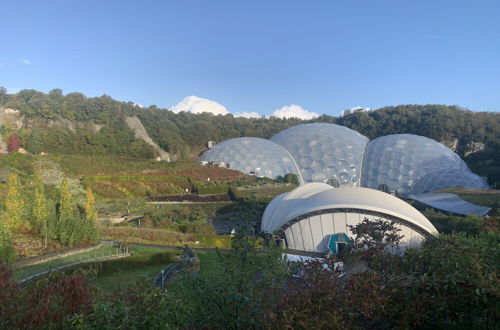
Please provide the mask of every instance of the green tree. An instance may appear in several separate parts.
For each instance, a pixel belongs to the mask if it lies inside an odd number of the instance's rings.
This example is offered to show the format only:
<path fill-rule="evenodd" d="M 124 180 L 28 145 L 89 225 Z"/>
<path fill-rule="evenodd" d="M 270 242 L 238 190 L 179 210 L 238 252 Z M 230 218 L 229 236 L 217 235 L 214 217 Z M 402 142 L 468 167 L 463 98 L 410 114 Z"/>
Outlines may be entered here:
<path fill-rule="evenodd" d="M 91 189 L 87 187 L 86 196 L 86 200 L 84 209 L 85 213 L 85 217 L 86 239 L 93 240 L 97 238 L 97 212 L 95 208 L 95 198 L 93 193 Z"/>
<path fill-rule="evenodd" d="M 259 260 L 255 253 L 258 245 L 256 241 L 245 237 L 241 229 L 232 240 L 232 253 L 219 254 L 220 262 L 220 273 L 213 278 L 207 279 L 195 277 L 185 283 L 186 294 L 193 295 L 186 301 L 196 301 L 191 328 L 217 328 L 223 325 L 228 329 L 251 328 L 260 328 L 263 320 L 269 317 L 274 309 L 279 298 L 279 294 L 283 291 L 284 283 L 288 270 L 280 250 L 272 249 L 268 255 Z"/>
<path fill-rule="evenodd" d="M 2 223 L 0 223 L 0 264 L 2 259 L 4 261 L 7 263 L 12 263 L 15 259 L 15 252 L 14 250 L 11 231 Z"/>
<path fill-rule="evenodd" d="M 398 245 L 404 236 L 399 234 L 400 230 L 395 222 L 379 219 L 372 220 L 365 218 L 364 220 L 356 225 L 348 225 L 349 228 L 355 236 L 354 244 L 355 248 L 362 249 L 368 249 L 377 252 L 382 252 L 386 247 Z"/>
<path fill-rule="evenodd" d="M 284 176 L 284 180 L 286 183 L 290 183 L 295 185 L 299 185 L 299 179 L 297 175 L 292 173 L 288 173 Z"/>
<path fill-rule="evenodd" d="M 50 215 L 48 202 L 45 196 L 44 187 L 42 181 L 38 175 L 35 180 L 35 187 L 33 195 L 32 204 L 32 210 L 31 212 L 33 225 L 37 227 L 42 238 L 44 238 L 44 247 L 46 248 L 48 243 L 49 233 L 49 217 Z"/>
<path fill-rule="evenodd" d="M 61 184 L 59 195 L 57 229 L 58 237 L 61 243 L 65 245 L 71 246 L 73 245 L 75 218 L 75 204 L 66 179 L 64 179 Z"/>
<path fill-rule="evenodd" d="M 0 105 L 3 105 L 7 100 L 7 89 L 4 87 L 0 86 Z"/>
<path fill-rule="evenodd" d="M 28 222 L 25 218 L 25 203 L 20 193 L 19 188 L 19 183 L 18 178 L 16 174 L 10 174 L 8 178 L 7 187 L 7 192 L 5 200 L 5 210 L 3 216 L 5 223 L 7 228 L 13 231 L 20 231 L 29 230 L 30 226 Z"/>

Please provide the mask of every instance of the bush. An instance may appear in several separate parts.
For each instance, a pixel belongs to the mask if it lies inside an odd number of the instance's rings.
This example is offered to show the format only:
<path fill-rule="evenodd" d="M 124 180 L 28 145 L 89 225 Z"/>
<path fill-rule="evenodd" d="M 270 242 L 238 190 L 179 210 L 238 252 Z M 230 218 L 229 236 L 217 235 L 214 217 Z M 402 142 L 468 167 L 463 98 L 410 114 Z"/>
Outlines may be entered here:
<path fill-rule="evenodd" d="M 480 216 L 469 215 L 465 217 L 455 216 L 431 215 L 427 215 L 428 218 L 440 233 L 449 234 L 456 232 L 464 232 L 470 234 L 478 234 L 481 230 L 484 224 L 484 218 L 478 217 Z"/>
<path fill-rule="evenodd" d="M 13 246 L 12 235 L 10 231 L 5 227 L 1 224 L 0 225 L 0 262 L 10 263 L 14 262 L 16 257 L 15 255 L 15 251 Z"/>
<path fill-rule="evenodd" d="M 211 225 L 200 223 L 195 223 L 197 222 L 193 223 L 189 223 L 185 224 L 177 225 L 178 230 L 183 233 L 204 234 L 214 234 L 214 227 L 210 226 Z"/>
<path fill-rule="evenodd" d="M 228 186 L 224 185 L 220 185 L 222 186 L 198 186 L 196 189 L 198 195 L 221 194 L 224 194 L 228 192 Z"/>
<path fill-rule="evenodd" d="M 13 278 L 13 272 L 4 264 L 0 263 L 0 329 L 52 329 L 63 328 L 64 319 L 73 314 L 86 314 L 90 312 L 92 301 L 91 290 L 86 280 L 85 274 L 76 272 L 68 276 L 57 273 L 28 287 L 21 287 Z"/>

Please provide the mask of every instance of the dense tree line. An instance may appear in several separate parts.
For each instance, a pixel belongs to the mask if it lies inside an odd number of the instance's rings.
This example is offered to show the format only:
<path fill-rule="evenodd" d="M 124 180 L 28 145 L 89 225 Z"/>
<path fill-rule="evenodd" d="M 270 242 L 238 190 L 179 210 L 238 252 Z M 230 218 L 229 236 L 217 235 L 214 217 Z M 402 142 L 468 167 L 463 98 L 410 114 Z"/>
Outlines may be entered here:
<path fill-rule="evenodd" d="M 50 152 L 63 153 L 78 150 L 83 153 L 100 153 L 104 152 L 142 157 L 152 156 L 152 150 L 146 144 L 136 141 L 132 132 L 122 121 L 127 116 L 138 116 L 151 137 L 164 149 L 180 157 L 195 154 L 204 148 L 205 143 L 209 140 L 221 141 L 235 137 L 248 136 L 268 138 L 286 128 L 300 123 L 313 122 L 334 123 L 352 128 L 372 139 L 386 134 L 405 133 L 421 135 L 440 141 L 457 141 L 457 151 L 463 155 L 470 142 L 483 142 L 491 154 L 496 154 L 500 149 L 500 114 L 492 112 L 472 112 L 456 106 L 434 105 L 405 105 L 386 107 L 369 112 L 357 111 L 338 117 L 324 115 L 310 121 L 295 119 L 263 118 L 258 119 L 236 118 L 231 115 L 195 114 L 182 112 L 178 114 L 153 106 L 143 108 L 130 102 L 117 101 L 106 95 L 89 98 L 80 93 L 71 93 L 64 95 L 60 89 L 55 89 L 46 94 L 35 90 L 23 90 L 15 94 L 7 94 L 5 89 L 0 89 L 0 106 L 16 109 L 20 110 L 27 120 L 34 119 L 24 133 L 23 140 L 28 149 L 37 150 L 45 149 Z M 97 133 L 81 128 L 71 130 L 64 126 L 46 126 L 50 123 L 62 119 L 74 122 L 91 122 L 105 126 Z M 68 145 L 70 140 L 74 141 L 72 145 Z"/>
<path fill-rule="evenodd" d="M 482 142 L 490 149 L 497 148 L 500 144 L 500 114 L 491 112 L 473 112 L 465 110 L 457 106 L 431 105 L 401 105 L 381 108 L 375 111 L 366 112 L 360 111 L 337 119 L 336 123 L 356 130 L 372 139 L 381 136 L 389 134 L 413 134 L 425 136 L 438 141 L 458 140 L 458 152 L 463 154 L 469 142 Z"/>
<path fill-rule="evenodd" d="M 10 262 L 15 260 L 13 245 L 13 235 L 22 233 L 40 237 L 44 242 L 45 249 L 51 241 L 60 245 L 70 247 L 85 242 L 93 242 L 98 238 L 97 215 L 94 205 L 95 198 L 91 190 L 87 189 L 85 204 L 80 206 L 74 199 L 70 191 L 66 180 L 62 181 L 56 200 L 51 199 L 39 177 L 36 177 L 31 185 L 31 191 L 27 192 L 21 191 L 21 186 L 16 174 L 11 174 L 8 178 L 6 193 L 4 204 L 0 209 L 0 259 Z"/>

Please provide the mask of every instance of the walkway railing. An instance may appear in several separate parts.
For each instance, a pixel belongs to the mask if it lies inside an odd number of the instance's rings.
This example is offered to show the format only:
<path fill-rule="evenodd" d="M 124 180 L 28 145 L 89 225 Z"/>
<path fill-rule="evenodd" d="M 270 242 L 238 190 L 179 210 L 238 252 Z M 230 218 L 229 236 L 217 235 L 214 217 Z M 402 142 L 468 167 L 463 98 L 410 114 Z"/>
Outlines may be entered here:
<path fill-rule="evenodd" d="M 173 280 L 176 276 L 189 269 L 195 268 L 199 266 L 199 260 L 190 248 L 184 246 L 183 250 L 183 254 L 180 259 L 180 260 L 173 264 L 169 265 L 163 269 L 161 271 L 156 277 L 154 283 L 155 287 L 161 288 L 159 290 L 165 291 L 167 284 Z"/>
<path fill-rule="evenodd" d="M 73 256 L 67 264 L 63 262 L 60 266 L 54 265 L 54 259 L 46 265 L 42 267 L 38 266 L 37 268 L 39 268 L 36 273 L 28 276 L 26 276 L 19 280 L 19 283 L 22 285 L 27 283 L 33 280 L 41 278 L 46 276 L 53 272 L 59 271 L 79 265 L 88 263 L 119 258 L 130 256 L 131 254 L 127 248 L 116 247 L 107 251 L 103 251 L 95 250 L 90 252 L 82 253 L 81 258 Z M 55 259 L 56 261 L 59 259 Z"/>

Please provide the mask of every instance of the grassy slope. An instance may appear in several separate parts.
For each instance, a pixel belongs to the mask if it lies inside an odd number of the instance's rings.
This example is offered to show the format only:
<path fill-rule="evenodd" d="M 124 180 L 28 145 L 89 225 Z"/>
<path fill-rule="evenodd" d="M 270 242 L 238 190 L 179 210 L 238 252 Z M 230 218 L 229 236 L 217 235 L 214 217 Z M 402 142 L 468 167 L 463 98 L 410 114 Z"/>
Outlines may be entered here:
<path fill-rule="evenodd" d="M 133 284 L 137 281 L 147 281 L 152 282 L 154 278 L 163 267 L 155 264 L 138 269 L 134 269 L 123 272 L 112 274 L 99 275 L 96 279 L 92 280 L 91 284 L 96 288 L 106 293 L 112 292 L 113 290 L 122 289 Z M 200 275 L 209 278 L 215 276 L 220 272 L 219 264 L 219 255 L 214 251 L 204 251 L 196 253 L 200 259 Z M 139 251 L 148 253 L 168 251 L 166 249 L 161 248 L 139 247 L 134 247 L 135 251 Z M 173 250 L 177 252 L 179 250 Z"/>
<path fill-rule="evenodd" d="M 90 282 L 92 286 L 101 291 L 106 293 L 110 293 L 115 290 L 119 290 L 134 285 L 138 281 L 146 281 L 152 283 L 154 278 L 162 268 L 167 265 L 162 266 L 158 265 L 150 265 L 138 269 L 134 269 L 123 272 L 112 274 L 100 275 L 95 279 Z"/>

